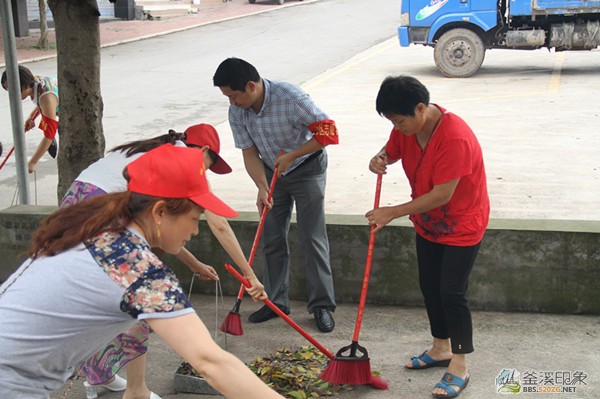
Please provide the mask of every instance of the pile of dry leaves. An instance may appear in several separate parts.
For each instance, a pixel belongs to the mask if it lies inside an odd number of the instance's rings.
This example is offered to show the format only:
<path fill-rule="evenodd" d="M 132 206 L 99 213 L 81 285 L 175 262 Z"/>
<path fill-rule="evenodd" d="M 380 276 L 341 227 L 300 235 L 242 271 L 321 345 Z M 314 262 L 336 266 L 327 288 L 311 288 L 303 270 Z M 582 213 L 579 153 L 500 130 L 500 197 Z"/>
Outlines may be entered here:
<path fill-rule="evenodd" d="M 328 364 L 329 358 L 312 346 L 303 346 L 296 350 L 280 349 L 274 354 L 264 357 L 258 357 L 249 364 L 250 369 L 274 390 L 287 398 L 302 399 L 333 397 L 344 391 L 352 390 L 352 386 L 331 384 L 320 379 L 319 376 Z"/>
<path fill-rule="evenodd" d="M 259 357 L 249 363 L 249 367 L 261 380 L 284 397 L 294 399 L 306 399 L 330 397 L 338 396 L 342 392 L 352 390 L 352 386 L 331 384 L 320 379 L 320 374 L 327 366 L 329 359 L 314 347 L 310 346 L 302 346 L 296 350 L 280 349 L 270 356 Z M 177 371 L 179 374 L 201 377 L 188 363 L 183 362 Z"/>

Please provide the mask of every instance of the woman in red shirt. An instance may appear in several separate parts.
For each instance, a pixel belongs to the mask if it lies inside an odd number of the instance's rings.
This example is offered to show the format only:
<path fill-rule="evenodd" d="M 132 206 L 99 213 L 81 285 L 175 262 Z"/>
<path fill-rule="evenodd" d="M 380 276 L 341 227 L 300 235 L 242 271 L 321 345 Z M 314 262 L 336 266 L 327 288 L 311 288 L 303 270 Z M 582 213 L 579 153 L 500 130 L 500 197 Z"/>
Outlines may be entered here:
<path fill-rule="evenodd" d="M 415 227 L 420 286 L 429 318 L 433 342 L 431 349 L 411 358 L 405 367 L 414 370 L 447 365 L 447 371 L 431 393 L 438 398 L 456 397 L 468 383 L 469 377 L 465 355 L 473 352 L 471 312 L 466 297 L 468 279 L 488 223 L 490 206 L 487 192 L 486 177 L 481 147 L 469 126 L 459 117 L 439 106 L 429 102 L 429 91 L 417 79 L 407 76 L 387 77 L 381 85 L 376 102 L 377 112 L 392 122 L 393 129 L 386 145 L 370 160 L 369 169 L 376 174 L 385 174 L 389 165 L 400 159 L 412 190 L 410 201 L 395 206 L 383 207 L 369 211 L 366 216 L 370 224 L 376 225 L 375 232 L 394 219 L 408 215 Z"/>

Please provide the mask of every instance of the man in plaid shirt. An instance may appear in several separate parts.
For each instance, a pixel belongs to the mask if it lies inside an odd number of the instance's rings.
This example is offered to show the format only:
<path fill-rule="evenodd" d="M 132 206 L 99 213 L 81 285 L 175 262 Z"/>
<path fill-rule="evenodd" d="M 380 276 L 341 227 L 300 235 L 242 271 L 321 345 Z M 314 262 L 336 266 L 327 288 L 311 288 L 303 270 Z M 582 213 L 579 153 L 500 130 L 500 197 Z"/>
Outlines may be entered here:
<path fill-rule="evenodd" d="M 212 81 L 230 101 L 229 120 L 236 147 L 242 149 L 246 170 L 258 188 L 257 205 L 260 214 L 265 206 L 272 207 L 267 215 L 264 226 L 263 249 L 266 263 L 263 281 L 267 292 L 272 301 L 287 314 L 289 313 L 289 249 L 287 239 L 292 210 L 296 206 L 298 231 L 300 239 L 300 246 L 303 250 L 308 288 L 308 312 L 314 314 L 318 329 L 323 332 L 330 332 L 336 327 L 332 314 L 336 307 L 330 262 L 324 210 L 324 197 L 326 182 L 327 156 L 324 146 L 339 143 L 335 122 L 316 106 L 308 95 L 298 87 L 287 83 L 262 79 L 255 67 L 242 59 L 230 58 L 222 62 L 217 69 Z M 272 310 L 265 306 L 250 316 L 249 320 L 256 323 L 263 322 L 278 316 Z M 280 178 L 274 190 L 272 203 L 268 202 L 269 182 L 277 166 Z"/>

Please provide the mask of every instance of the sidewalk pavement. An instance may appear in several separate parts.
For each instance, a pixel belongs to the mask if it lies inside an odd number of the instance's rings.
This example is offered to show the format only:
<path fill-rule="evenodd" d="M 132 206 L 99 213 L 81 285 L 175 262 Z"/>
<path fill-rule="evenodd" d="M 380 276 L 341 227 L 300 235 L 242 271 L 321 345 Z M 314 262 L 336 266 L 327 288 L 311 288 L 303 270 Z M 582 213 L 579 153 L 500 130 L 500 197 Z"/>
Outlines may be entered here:
<path fill-rule="evenodd" d="M 247 16 L 255 15 L 276 9 L 311 3 L 319 0 L 288 1 L 281 5 L 276 5 L 274 1 L 260 0 L 251 5 L 247 0 L 230 0 L 219 3 L 209 2 L 198 5 L 199 11 L 196 13 L 178 17 L 155 20 L 138 20 L 128 21 L 116 19 L 101 20 L 100 27 L 101 46 L 106 47 L 149 38 L 192 28 L 204 25 Z M 49 30 L 48 38 L 51 49 L 46 51 L 35 48 L 40 38 L 39 29 L 30 29 L 30 35 L 26 37 L 16 38 L 16 43 L 19 62 L 28 62 L 46 59 L 56 56 L 56 45 L 54 28 Z M 0 66 L 5 67 L 4 46 L 0 29 Z"/>
<path fill-rule="evenodd" d="M 475 132 L 483 149 L 491 207 L 491 224 L 500 219 L 600 221 L 600 137 L 597 133 L 600 116 L 596 107 L 600 100 L 600 49 L 583 52 L 549 52 L 543 49 L 530 51 L 514 50 L 492 50 L 487 52 L 482 68 L 474 77 L 467 79 L 446 79 L 435 68 L 431 48 L 420 46 L 401 48 L 394 34 L 396 23 L 391 22 L 390 39 L 378 43 L 299 85 L 335 120 L 340 132 L 340 145 L 328 149 L 329 160 L 326 213 L 333 215 L 363 215 L 371 209 L 375 177 L 367 168 L 370 158 L 381 149 L 389 136 L 391 123 L 376 113 L 374 103 L 379 84 L 386 76 L 402 74 L 415 76 L 425 84 L 431 93 L 431 101 L 462 117 Z M 268 0 L 250 4 L 245 0 L 234 1 L 208 6 L 195 15 L 155 21 L 114 21 L 100 24 L 102 43 L 112 45 L 219 21 L 299 5 L 327 6 L 318 0 L 288 1 L 278 7 Z M 226 202 L 239 212 L 255 212 L 256 190 L 244 169 L 242 154 L 234 145 L 229 125 L 224 111 L 222 118 L 205 122 L 214 124 L 221 137 L 221 153 L 235 171 L 225 179 L 211 179 L 213 189 Z M 57 182 L 56 162 L 46 157 L 38 166 L 39 180 L 31 179 L 30 184 L 35 190 L 36 205 L 56 205 L 55 189 Z M 410 191 L 399 163 L 391 166 L 383 184 L 381 206 L 396 204 L 410 198 Z M 5 195 L 0 197 L 1 208 L 10 206 L 16 183 L 13 157 L 4 168 L 0 186 Z M 38 52 L 33 55 L 22 50 L 18 59 L 43 55 Z M 6 135 L 5 147 L 13 140 Z M 148 131 L 148 138 L 159 133 Z"/>
<path fill-rule="evenodd" d="M 475 352 L 468 356 L 471 380 L 460 399 L 499 399 L 506 396 L 497 393 L 495 379 L 503 369 L 516 369 L 521 375 L 521 384 L 531 383 L 533 374 L 540 379 L 545 374 L 545 387 L 573 388 L 572 393 L 536 394 L 521 394 L 526 398 L 597 398 L 600 387 L 600 358 L 597 349 L 600 343 L 600 318 L 587 316 L 485 312 L 473 312 Z M 372 370 L 378 371 L 389 383 L 389 390 L 384 391 L 358 385 L 353 391 L 342 393 L 339 399 L 429 399 L 431 390 L 441 377 L 445 369 L 437 368 L 417 371 L 404 369 L 404 365 L 412 355 L 420 353 L 430 346 L 428 322 L 424 308 L 390 307 L 367 305 L 358 343 L 368 350 Z M 246 297 L 241 308 L 244 336 L 228 336 L 226 350 L 248 363 L 260 356 L 267 356 L 282 348 L 296 350 L 300 345 L 310 345 L 304 338 L 279 318 L 260 324 L 249 323 L 246 317 L 260 306 Z M 152 333 L 149 347 L 146 371 L 148 387 L 165 399 L 212 399 L 218 396 L 178 393 L 174 391 L 174 374 L 182 359 L 159 338 Z M 290 316 L 306 331 L 333 353 L 351 343 L 357 308 L 356 304 L 340 303 L 335 313 L 336 329 L 330 334 L 318 333 L 313 319 L 306 311 L 304 302 L 292 301 Z M 213 336 L 235 301 L 235 297 L 227 297 L 216 307 L 214 296 L 192 296 L 192 303 Z M 51 398 L 84 399 L 83 382 L 78 380 L 72 386 L 68 384 Z M 122 399 L 122 393 L 101 391 L 98 399 Z M 566 385 L 564 377 L 580 375 L 583 381 L 574 385 Z M 225 341 L 222 333 L 218 331 L 217 341 L 225 349 Z"/>

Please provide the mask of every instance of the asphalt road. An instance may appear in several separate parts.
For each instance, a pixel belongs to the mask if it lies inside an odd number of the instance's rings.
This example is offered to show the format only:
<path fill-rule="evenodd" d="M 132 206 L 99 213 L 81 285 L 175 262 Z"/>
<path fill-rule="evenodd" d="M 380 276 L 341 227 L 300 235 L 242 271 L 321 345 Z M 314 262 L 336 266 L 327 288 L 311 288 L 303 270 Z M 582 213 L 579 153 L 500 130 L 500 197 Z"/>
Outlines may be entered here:
<path fill-rule="evenodd" d="M 395 36 L 398 9 L 396 1 L 324 0 L 102 50 L 102 87 L 105 106 L 104 127 L 108 147 L 138 138 L 155 136 L 170 128 L 182 130 L 189 125 L 201 122 L 213 123 L 221 134 L 223 155 L 233 167 L 233 173 L 223 177 L 210 177 L 213 190 L 236 210 L 255 212 L 256 189 L 244 169 L 241 152 L 235 149 L 227 121 L 227 101 L 211 83 L 214 70 L 221 60 L 232 55 L 245 58 L 257 65 L 263 76 L 300 84 L 337 123 L 340 131 L 340 145 L 330 147 L 326 207 L 327 214 L 362 215 L 372 207 L 375 178 L 367 169 L 368 161 L 386 142 L 391 124 L 375 112 L 374 101 L 380 83 L 388 75 L 405 74 L 417 77 L 429 88 L 432 101 L 461 116 L 473 129 L 483 147 L 493 223 L 499 219 L 522 219 L 546 221 L 551 220 L 600 221 L 600 111 L 600 50 L 564 52 L 509 50 L 488 50 L 482 69 L 470 79 L 449 79 L 441 76 L 434 66 L 432 48 L 416 46 L 401 49 Z M 408 201 L 410 193 L 400 165 L 393 165 L 384 179 L 381 202 L 383 206 Z M 38 204 L 55 204 L 56 163 L 49 159 L 39 165 L 37 180 Z M 0 209 L 9 205 L 15 188 L 14 166 L 7 165 L 0 173 Z M 0 108 L 3 124 L 8 125 L 7 97 L 0 95 Z M 32 65 L 36 71 L 51 72 L 54 60 Z M 9 130 L 2 129 L 0 139 L 5 143 L 12 143 Z M 26 139 L 31 154 L 40 136 Z"/>
<path fill-rule="evenodd" d="M 342 63 L 362 51 L 394 35 L 398 19 L 399 6 L 395 0 L 324 0 L 298 7 L 285 8 L 266 13 L 204 26 L 155 38 L 102 49 L 101 72 L 101 87 L 104 104 L 103 126 L 108 149 L 123 142 L 156 136 L 170 129 L 183 130 L 190 125 L 203 122 L 217 125 L 226 120 L 228 103 L 217 88 L 212 86 L 212 77 L 217 66 L 223 59 L 233 56 L 245 59 L 254 64 L 265 77 L 300 84 Z M 37 202 L 44 205 L 56 203 L 56 163 L 46 156 L 37 167 Z M 15 168 L 8 164 L 0 173 L 0 210 L 11 204 L 16 182 Z M 0 99 L 1 128 L 0 139 L 8 148 L 12 142 L 8 96 L 2 95 Z M 56 75 L 56 58 L 26 65 L 36 74 Z M 27 136 L 28 154 L 32 154 L 41 136 L 36 133 Z M 30 113 L 33 105 L 27 100 L 23 105 L 24 113 Z M 32 176 L 30 189 L 35 200 L 35 184 Z"/>

